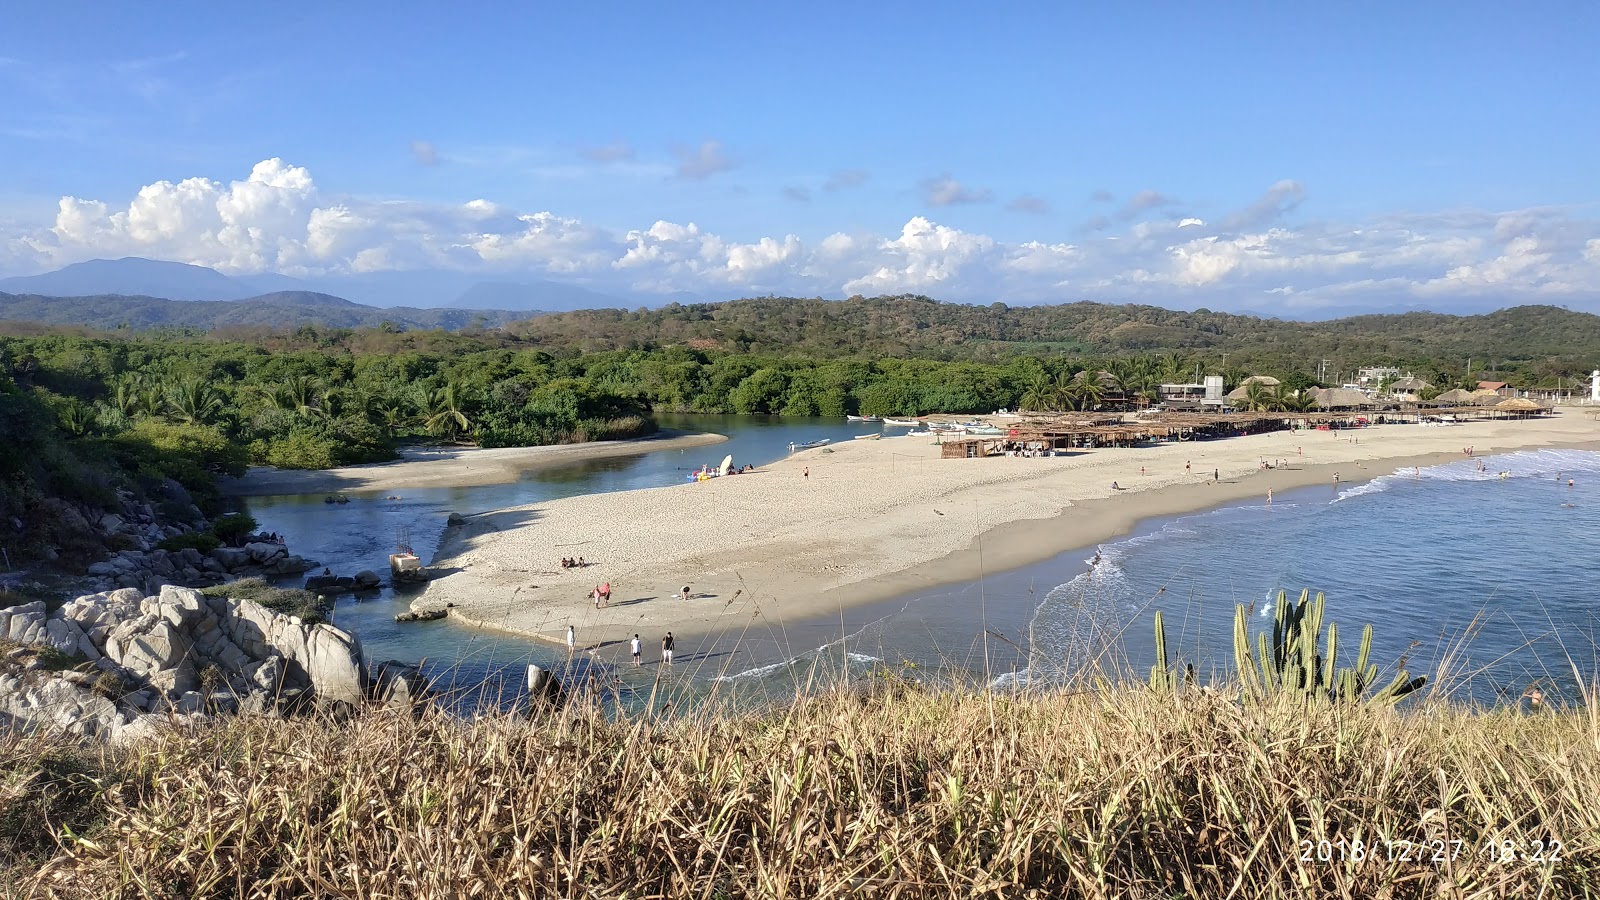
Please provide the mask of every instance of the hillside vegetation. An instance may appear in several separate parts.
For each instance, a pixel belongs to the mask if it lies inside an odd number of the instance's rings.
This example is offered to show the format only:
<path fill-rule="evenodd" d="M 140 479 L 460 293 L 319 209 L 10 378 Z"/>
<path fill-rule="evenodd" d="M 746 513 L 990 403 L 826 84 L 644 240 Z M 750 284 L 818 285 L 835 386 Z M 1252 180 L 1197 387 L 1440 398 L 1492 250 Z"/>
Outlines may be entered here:
<path fill-rule="evenodd" d="M 1463 368 L 1468 357 L 1507 370 L 1593 358 L 1600 343 L 1600 317 L 1547 306 L 1524 306 L 1471 317 L 1424 313 L 1364 316 L 1320 322 L 1294 322 L 1202 310 L 1183 312 L 1151 306 L 1089 303 L 1025 307 L 942 304 L 924 297 L 901 296 L 831 300 L 762 298 L 718 304 L 672 305 L 656 310 L 593 310 L 549 315 L 512 326 L 514 334 L 539 345 L 575 346 L 585 350 L 650 347 L 677 344 L 766 353 L 787 352 L 819 356 L 926 357 L 994 360 L 1017 354 L 1119 355 L 1177 350 L 1218 358 L 1224 352 L 1265 365 L 1303 370 L 1325 357 L 1346 368 L 1392 362 L 1415 365 L 1444 360 Z"/>
<path fill-rule="evenodd" d="M 103 330 L 174 328 L 208 330 L 233 326 L 295 327 L 309 322 L 333 328 L 454 329 L 495 327 L 531 316 L 528 311 L 450 309 L 380 308 L 358 304 L 332 295 L 303 291 L 281 291 L 233 301 L 179 301 L 141 296 L 104 295 L 64 297 L 0 293 L 0 320 L 79 326 Z"/>

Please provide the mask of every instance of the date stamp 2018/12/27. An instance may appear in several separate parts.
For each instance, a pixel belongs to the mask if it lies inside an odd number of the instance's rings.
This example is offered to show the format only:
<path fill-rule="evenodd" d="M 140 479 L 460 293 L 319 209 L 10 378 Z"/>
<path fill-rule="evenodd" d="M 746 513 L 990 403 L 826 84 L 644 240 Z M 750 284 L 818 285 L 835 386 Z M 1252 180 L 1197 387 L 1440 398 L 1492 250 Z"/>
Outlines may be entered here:
<path fill-rule="evenodd" d="M 1564 843 L 1558 839 L 1484 841 L 1476 845 L 1462 840 L 1380 840 L 1367 842 L 1342 838 L 1298 841 L 1298 853 L 1301 863 L 1334 863 L 1375 861 L 1410 862 L 1427 865 L 1443 865 L 1466 859 L 1499 864 L 1519 863 L 1536 865 L 1557 863 L 1563 859 L 1566 851 Z"/>

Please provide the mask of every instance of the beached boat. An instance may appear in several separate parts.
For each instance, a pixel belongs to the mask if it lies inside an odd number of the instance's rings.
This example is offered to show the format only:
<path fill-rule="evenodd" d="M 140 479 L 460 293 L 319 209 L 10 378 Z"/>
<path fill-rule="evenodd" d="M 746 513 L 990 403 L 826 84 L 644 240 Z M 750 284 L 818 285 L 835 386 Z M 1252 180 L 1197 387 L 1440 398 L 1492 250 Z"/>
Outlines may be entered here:
<path fill-rule="evenodd" d="M 875 423 L 884 421 L 882 417 L 874 416 L 867 416 L 847 415 L 847 421 L 854 422 Z"/>
<path fill-rule="evenodd" d="M 824 446 L 830 443 L 832 439 L 822 439 L 800 443 L 791 442 L 789 445 L 790 452 L 794 452 L 800 450 L 810 449 Z"/>
<path fill-rule="evenodd" d="M 994 417 L 999 418 L 1021 418 L 1020 414 L 1009 410 L 1003 407 L 991 415 Z"/>
<path fill-rule="evenodd" d="M 862 435 L 857 435 L 852 438 L 855 440 L 879 440 L 882 436 L 882 432 L 874 433 Z"/>
<path fill-rule="evenodd" d="M 916 419 L 903 419 L 886 417 L 882 420 L 884 425 L 899 427 L 915 427 L 923 423 Z"/>
<path fill-rule="evenodd" d="M 1004 435 L 1006 431 L 998 427 L 987 425 L 979 425 L 975 426 L 966 426 L 965 433 L 970 435 L 991 436 Z"/>

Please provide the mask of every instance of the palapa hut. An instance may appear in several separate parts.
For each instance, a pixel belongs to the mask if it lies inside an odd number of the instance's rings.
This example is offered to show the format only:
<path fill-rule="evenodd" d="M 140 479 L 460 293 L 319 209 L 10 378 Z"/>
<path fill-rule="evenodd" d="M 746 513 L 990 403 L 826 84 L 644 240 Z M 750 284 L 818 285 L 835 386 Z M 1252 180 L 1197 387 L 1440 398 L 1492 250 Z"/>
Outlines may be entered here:
<path fill-rule="evenodd" d="M 1258 384 L 1267 389 L 1273 389 L 1281 386 L 1281 381 L 1271 376 L 1254 375 L 1243 379 L 1237 388 L 1226 395 L 1227 400 L 1235 402 L 1245 400 L 1249 393 L 1248 389 L 1251 384 Z"/>
<path fill-rule="evenodd" d="M 1506 398 L 1494 390 L 1481 389 L 1471 393 L 1471 405 L 1483 407 L 1495 407 Z"/>
<path fill-rule="evenodd" d="M 1392 392 L 1418 393 L 1428 389 L 1432 386 L 1423 379 L 1412 376 L 1407 376 L 1395 380 L 1388 386 Z"/>
<path fill-rule="evenodd" d="M 1495 411 L 1509 413 L 1519 417 L 1524 417 L 1528 415 L 1543 412 L 1544 408 L 1537 402 L 1524 398 L 1514 398 L 1503 400 L 1492 407 Z"/>
<path fill-rule="evenodd" d="M 1472 404 L 1475 400 L 1473 393 L 1459 388 L 1443 392 L 1435 398 L 1435 402 L 1448 405 L 1457 404 Z"/>
<path fill-rule="evenodd" d="M 1373 401 L 1365 395 L 1358 391 L 1344 388 L 1332 388 L 1318 391 L 1315 395 L 1314 402 L 1318 408 L 1326 410 L 1345 409 L 1360 409 L 1369 408 L 1375 405 Z"/>

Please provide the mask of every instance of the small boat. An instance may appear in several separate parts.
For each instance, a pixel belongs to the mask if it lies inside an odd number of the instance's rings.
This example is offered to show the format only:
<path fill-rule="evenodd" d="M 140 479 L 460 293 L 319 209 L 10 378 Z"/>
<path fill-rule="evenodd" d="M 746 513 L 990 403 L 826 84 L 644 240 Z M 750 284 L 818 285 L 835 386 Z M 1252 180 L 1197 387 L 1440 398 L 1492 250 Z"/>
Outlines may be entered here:
<path fill-rule="evenodd" d="M 831 439 L 825 438 L 817 440 L 801 443 L 790 442 L 789 447 L 791 453 L 800 450 L 810 449 L 824 446 L 830 443 Z"/>
<path fill-rule="evenodd" d="M 857 435 L 852 438 L 855 440 L 879 440 L 882 436 L 882 432 L 874 433 L 862 435 Z"/>
<path fill-rule="evenodd" d="M 1003 408 L 992 414 L 993 417 L 1000 418 L 1021 418 L 1020 414 L 1013 412 L 1005 408 Z"/>
<path fill-rule="evenodd" d="M 929 430 L 942 433 L 959 433 L 965 430 L 966 426 L 960 423 L 948 422 L 928 422 L 927 426 Z"/>
<path fill-rule="evenodd" d="M 916 419 L 902 419 L 886 417 L 882 420 L 884 425 L 898 427 L 915 427 L 923 423 Z"/>
<path fill-rule="evenodd" d="M 976 426 L 966 426 L 965 433 L 972 435 L 992 436 L 1006 434 L 1005 430 L 995 426 L 985 425 L 980 425 Z"/>
<path fill-rule="evenodd" d="M 884 421 L 882 417 L 874 416 L 868 416 L 846 415 L 847 421 L 854 422 L 875 423 Z"/>

